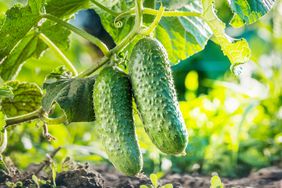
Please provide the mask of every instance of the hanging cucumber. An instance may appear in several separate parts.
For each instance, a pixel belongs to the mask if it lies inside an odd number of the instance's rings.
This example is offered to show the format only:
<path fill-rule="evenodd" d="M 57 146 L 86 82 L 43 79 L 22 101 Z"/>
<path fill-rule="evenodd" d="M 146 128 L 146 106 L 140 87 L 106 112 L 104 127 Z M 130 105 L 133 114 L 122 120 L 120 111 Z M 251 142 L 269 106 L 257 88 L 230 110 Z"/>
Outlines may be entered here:
<path fill-rule="evenodd" d="M 94 104 L 94 109 L 97 119 L 97 125 L 101 135 L 101 141 L 104 146 L 109 159 L 118 170 L 127 175 L 135 175 L 141 171 L 143 163 L 142 161 L 142 157 L 137 140 L 134 126 L 132 110 L 132 95 L 130 82 L 127 75 L 117 68 L 108 67 L 103 69 L 97 78 L 94 87 L 94 92 L 93 96 Z"/>
<path fill-rule="evenodd" d="M 137 107 L 144 125 L 145 130 L 155 145 L 163 152 L 169 154 L 179 154 L 184 152 L 188 142 L 188 135 L 182 115 L 180 111 L 175 90 L 171 71 L 166 51 L 165 50 L 161 43 L 154 39 L 150 38 L 143 38 L 134 47 L 128 64 L 134 97 L 136 101 Z"/>

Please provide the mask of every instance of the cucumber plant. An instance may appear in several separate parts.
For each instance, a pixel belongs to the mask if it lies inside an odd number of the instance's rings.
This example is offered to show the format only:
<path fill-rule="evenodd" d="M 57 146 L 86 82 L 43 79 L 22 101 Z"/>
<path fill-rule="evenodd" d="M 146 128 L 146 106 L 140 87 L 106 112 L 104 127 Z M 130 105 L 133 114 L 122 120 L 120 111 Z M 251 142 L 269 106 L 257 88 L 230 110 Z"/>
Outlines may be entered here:
<path fill-rule="evenodd" d="M 135 135 L 131 113 L 130 86 L 124 75 L 118 75 L 115 69 L 105 68 L 97 78 L 98 70 L 107 66 L 118 66 L 122 54 L 132 53 L 130 59 L 124 58 L 123 65 L 128 66 L 135 99 L 146 130 L 153 142 L 162 151 L 169 154 L 176 154 L 184 152 L 187 142 L 187 132 L 177 103 L 176 94 L 171 76 L 170 65 L 176 65 L 179 61 L 187 58 L 204 49 L 209 39 L 219 45 L 224 54 L 229 58 L 232 70 L 236 70 L 236 66 L 250 60 L 251 52 L 246 39 L 234 39 L 227 35 L 225 23 L 218 18 L 214 0 L 175 1 L 159 0 L 130 0 L 126 1 L 96 0 L 29 0 L 24 4 L 15 4 L 0 15 L 0 88 L 1 112 L 0 120 L 2 129 L 1 134 L 1 151 L 6 148 L 6 130 L 15 125 L 34 120 L 43 122 L 44 135 L 48 138 L 52 138 L 48 132 L 47 124 L 51 124 L 95 121 L 102 129 L 104 143 L 108 139 L 115 142 L 112 148 L 105 148 L 110 159 L 118 169 L 127 174 L 133 175 L 141 170 L 141 156 Z M 32 83 L 14 81 L 25 64 L 33 58 L 44 59 L 43 53 L 49 48 L 54 52 L 62 66 L 57 68 L 46 77 L 45 82 L 40 85 Z M 83 71 L 78 73 L 75 65 L 68 59 L 64 52 L 69 46 L 71 32 L 75 33 L 96 46 L 103 55 L 98 61 Z M 233 27 L 241 27 L 246 24 L 251 24 L 269 11 L 275 2 L 259 0 L 254 2 L 235 0 L 228 1 L 233 17 L 229 25 Z M 100 39 L 69 23 L 74 14 L 80 10 L 89 8 L 94 9 L 101 19 L 103 26 L 117 45 L 111 49 Z M 102 102 L 106 100 L 125 106 L 120 109 L 109 105 L 103 113 Z M 99 87 L 103 80 L 109 82 L 107 86 L 108 95 L 104 96 Z M 57 106 L 61 108 L 61 116 L 51 118 Z M 135 165 L 130 170 L 125 168 L 130 159 L 134 158 Z M 124 158 L 120 159 L 118 151 L 120 147 Z M 116 134 L 108 133 L 108 125 L 110 130 L 115 129 Z M 105 124 L 111 117 L 113 122 Z M 112 115 L 104 114 L 112 111 Z M 132 141 L 130 146 L 127 139 Z M 156 39 L 147 39 L 148 36 Z M 116 73 L 117 77 L 111 78 Z M 115 91 L 121 93 L 111 93 Z"/>

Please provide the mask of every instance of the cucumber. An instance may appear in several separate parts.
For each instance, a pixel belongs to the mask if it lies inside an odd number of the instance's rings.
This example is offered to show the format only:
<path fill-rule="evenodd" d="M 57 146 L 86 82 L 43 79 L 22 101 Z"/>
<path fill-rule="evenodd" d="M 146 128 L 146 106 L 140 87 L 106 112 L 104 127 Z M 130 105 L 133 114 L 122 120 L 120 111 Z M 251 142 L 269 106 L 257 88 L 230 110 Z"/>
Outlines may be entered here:
<path fill-rule="evenodd" d="M 93 98 L 94 110 L 96 115 L 98 130 L 101 136 L 101 140 L 109 159 L 117 169 L 126 175 L 135 175 L 141 171 L 143 164 L 142 157 L 138 143 L 133 120 L 132 103 L 132 94 L 130 82 L 127 75 L 115 67 L 106 67 L 99 74 L 94 85 Z"/>
<path fill-rule="evenodd" d="M 168 154 L 184 154 L 184 151 L 188 143 L 188 135 L 182 115 L 180 111 L 175 90 L 171 71 L 166 51 L 162 44 L 156 40 L 151 38 L 143 38 L 137 42 L 133 49 L 128 65 L 129 73 L 133 90 L 135 101 L 146 132 L 152 141 L 159 149 L 161 151 Z"/>

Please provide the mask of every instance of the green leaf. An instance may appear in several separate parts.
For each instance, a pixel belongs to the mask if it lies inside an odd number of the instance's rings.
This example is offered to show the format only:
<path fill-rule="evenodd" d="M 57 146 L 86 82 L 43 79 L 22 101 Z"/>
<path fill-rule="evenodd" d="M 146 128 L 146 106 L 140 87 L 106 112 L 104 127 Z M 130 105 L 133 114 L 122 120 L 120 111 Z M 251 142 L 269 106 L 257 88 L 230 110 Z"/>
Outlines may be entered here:
<path fill-rule="evenodd" d="M 13 7 L 7 11 L 4 20 L 0 29 L 0 36 L 1 40 L 0 47 L 0 60 L 1 60 L 7 56 L 14 47 L 27 33 L 32 27 L 36 25 L 40 18 L 39 12 L 35 11 L 35 6 L 32 2 L 32 7 L 28 6 L 23 7 L 22 5 L 18 4 Z"/>
<path fill-rule="evenodd" d="M 70 44 L 69 37 L 71 33 L 69 30 L 59 24 L 47 20 L 43 25 L 39 28 L 40 32 L 44 33 L 54 44 L 62 50 L 65 50 L 69 48 L 69 42 Z M 40 38 L 34 55 L 38 58 L 48 47 Z"/>
<path fill-rule="evenodd" d="M 39 179 L 36 175 L 32 175 L 32 179 L 35 184 L 39 187 L 40 187 Z"/>
<path fill-rule="evenodd" d="M 176 63 L 187 58 L 204 49 L 205 46 L 212 35 L 212 33 L 209 27 L 202 19 L 195 17 L 163 17 L 159 25 L 156 29 L 155 33 L 155 37 L 163 44 L 166 49 L 168 53 L 169 58 L 172 63 Z M 202 12 L 201 4 L 201 0 L 186 0 L 184 1 L 162 1 L 163 4 L 170 9 L 182 11 L 193 12 Z"/>
<path fill-rule="evenodd" d="M 1 86 L 0 89 L 0 98 L 9 97 L 7 98 L 12 98 L 14 96 L 12 90 L 12 88 L 8 86 Z"/>
<path fill-rule="evenodd" d="M 25 36 L 16 46 L 4 60 L 0 66 L 0 76 L 5 80 L 10 80 L 15 79 L 23 64 L 26 60 L 33 56 L 38 57 L 45 51 L 48 47 L 42 40 L 38 38 L 38 34 L 34 32 L 31 32 Z M 57 24 L 50 21 L 47 21 L 38 29 L 43 33 L 51 40 L 61 49 L 67 49 L 69 46 L 69 39 L 70 31 L 63 27 Z"/>
<path fill-rule="evenodd" d="M 187 9 L 194 9 L 194 11 L 199 11 L 197 10 L 201 9 L 201 1 L 199 0 L 161 0 L 161 2 L 163 5 L 165 7 L 171 10 L 173 10 L 185 8 L 190 7 Z"/>
<path fill-rule="evenodd" d="M 225 31 L 226 26 L 225 25 L 217 16 L 215 12 L 214 4 L 214 0 L 203 0 L 203 17 L 206 22 L 212 30 L 213 34 L 212 40 L 217 44 L 221 46 L 221 49 L 223 52 L 229 59 L 232 64 L 244 63 L 248 61 L 249 60 L 251 55 L 251 51 L 248 44 L 246 40 L 244 39 L 236 40 L 238 39 L 233 39 L 226 34 Z"/>
<path fill-rule="evenodd" d="M 0 65 L 0 76 L 5 80 L 10 80 L 15 78 L 20 70 L 22 65 L 25 61 L 33 56 L 38 57 L 45 51 L 48 47 L 44 42 L 38 39 L 38 35 L 35 31 L 29 32 L 31 28 L 37 25 L 40 18 L 40 13 L 44 13 L 43 8 L 44 0 L 29 0 L 28 5 L 24 7 L 18 4 L 6 12 L 6 16 L 0 22 L 2 26 L 0 30 L 0 38 L 4 38 L 0 44 L 0 59 L 3 61 Z M 67 49 L 69 46 L 69 39 L 70 31 L 56 23 L 47 20 L 39 27 L 39 31 L 43 33 L 55 43 L 59 48 L 63 49 Z"/>
<path fill-rule="evenodd" d="M 115 43 L 119 43 L 131 30 L 134 24 L 134 19 L 133 17 L 129 17 L 122 20 L 122 27 L 116 27 L 114 23 L 115 18 L 116 17 L 103 10 L 98 7 L 94 6 L 95 10 L 100 17 L 101 19 L 102 24 L 105 29 L 111 36 L 115 42 Z M 133 0 L 123 1 L 105 1 L 99 0 L 100 4 L 101 3 L 108 8 L 114 11 L 115 12 L 121 12 L 126 11 L 134 7 L 134 2 Z"/>
<path fill-rule="evenodd" d="M 158 178 L 156 174 L 151 174 L 150 177 L 150 179 L 154 187 L 157 188 L 158 186 Z"/>
<path fill-rule="evenodd" d="M 44 111 L 49 112 L 53 104 L 57 102 L 64 111 L 68 119 L 68 123 L 75 122 L 87 122 L 94 121 L 95 117 L 93 107 L 93 100 L 92 96 L 93 90 L 93 86 L 95 81 L 95 77 L 83 78 L 77 78 L 71 79 L 69 73 L 65 72 L 63 68 L 60 69 L 52 73 L 46 80 L 44 84 L 44 89 L 46 89 L 46 95 L 43 97 L 42 104 Z"/>
<path fill-rule="evenodd" d="M 230 25 L 235 28 L 237 28 L 241 27 L 245 25 L 244 21 L 237 15 L 239 14 L 234 13 L 234 14 L 230 22 Z"/>
<path fill-rule="evenodd" d="M 256 22 L 259 18 L 263 16 L 270 11 L 273 6 L 275 2 L 275 0 L 247 0 L 249 1 L 243 0 L 231 0 L 227 1 L 229 2 L 231 8 L 234 13 L 234 17 L 231 21 L 231 25 L 235 27 L 239 27 L 243 25 L 242 23 L 249 24 Z M 242 24 L 237 24 L 240 23 Z"/>
<path fill-rule="evenodd" d="M 55 163 L 53 161 L 51 164 L 52 177 L 53 185 L 56 186 L 56 182 L 57 172 L 56 174 L 57 170 L 57 167 Z"/>
<path fill-rule="evenodd" d="M 246 164 L 256 167 L 261 167 L 270 165 L 268 160 L 266 156 L 264 156 L 264 154 L 256 149 L 251 147 L 251 148 L 248 149 L 241 153 L 240 152 L 239 158 Z"/>
<path fill-rule="evenodd" d="M 169 58 L 171 62 L 176 63 L 187 58 L 204 49 L 205 46 L 212 34 L 208 26 L 203 21 L 198 18 L 180 17 L 179 18 L 175 17 L 165 17 L 161 20 L 160 24 L 156 29 L 155 33 L 155 37 L 163 44 L 166 49 L 168 53 Z"/>
<path fill-rule="evenodd" d="M 41 90 L 36 84 L 32 83 L 23 82 L 15 81 L 11 81 L 6 83 L 6 85 L 12 88 L 12 91 L 14 95 L 13 98 L 4 98 L 2 102 L 2 109 L 5 114 L 9 117 L 11 117 L 21 115 L 37 110 L 41 105 L 42 96 L 43 94 Z"/>
<path fill-rule="evenodd" d="M 89 0 L 66 0 L 62 1 L 54 0 L 47 0 L 46 11 L 46 12 L 56 16 L 59 17 L 68 18 L 71 16 L 80 9 L 87 8 L 89 3 Z"/>
<path fill-rule="evenodd" d="M 167 184 L 161 187 L 162 188 L 173 188 L 173 184 Z"/>
<path fill-rule="evenodd" d="M 44 13 L 44 9 L 43 9 L 45 1 L 46 0 L 29 0 L 28 2 L 30 9 L 31 7 L 31 12 L 35 14 L 37 14 Z"/>
<path fill-rule="evenodd" d="M 38 36 L 33 33 L 26 35 L 11 52 L 5 59 L 1 65 L 0 66 L 0 76 L 5 80 L 10 80 L 15 78 L 16 77 L 23 62 L 32 56 L 34 52 L 37 48 L 38 38 L 36 37 Z"/>
<path fill-rule="evenodd" d="M 5 118 L 5 114 L 3 113 L 1 109 L 0 110 L 0 130 L 2 130 L 6 124 Z"/>
<path fill-rule="evenodd" d="M 151 188 L 145 185 L 142 185 L 138 188 Z"/>
<path fill-rule="evenodd" d="M 1 155 L 5 150 L 7 147 L 8 140 L 7 135 L 7 131 L 3 128 L 6 126 L 5 115 L 0 109 L 0 170 L 5 170 L 5 167 L 3 159 Z"/>
<path fill-rule="evenodd" d="M 211 181 L 211 185 L 210 188 L 223 188 L 224 187 L 223 183 L 222 183 L 220 178 L 218 177 L 220 176 L 214 176 L 212 177 L 210 183 Z"/>

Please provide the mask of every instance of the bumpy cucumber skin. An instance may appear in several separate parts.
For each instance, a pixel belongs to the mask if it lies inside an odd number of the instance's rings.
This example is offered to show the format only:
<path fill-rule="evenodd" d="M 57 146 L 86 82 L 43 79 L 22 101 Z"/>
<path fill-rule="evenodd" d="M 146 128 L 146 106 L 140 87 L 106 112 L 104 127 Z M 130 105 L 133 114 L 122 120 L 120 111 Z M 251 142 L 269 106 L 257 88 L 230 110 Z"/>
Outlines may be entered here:
<path fill-rule="evenodd" d="M 143 38 L 134 46 L 128 65 L 134 96 L 137 106 L 139 112 L 144 125 L 145 130 L 155 145 L 163 152 L 169 154 L 178 154 L 183 153 L 188 143 L 188 135 L 182 115 L 180 111 L 175 90 L 171 71 L 166 51 L 160 42 L 151 38 Z"/>
<path fill-rule="evenodd" d="M 94 109 L 97 120 L 98 132 L 100 130 L 101 140 L 109 159 L 117 169 L 126 175 L 135 175 L 141 171 L 143 163 L 141 152 L 138 144 L 134 126 L 132 110 L 132 93 L 129 79 L 127 75 L 116 68 L 107 67 L 101 71 L 95 82 L 93 94 Z"/>

